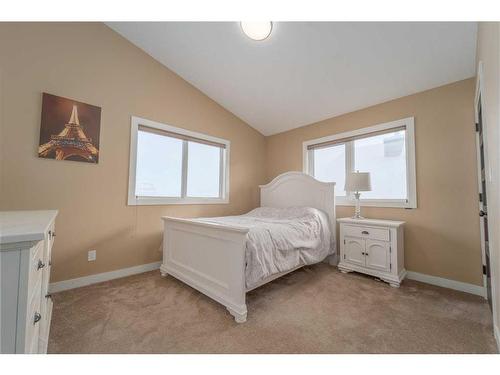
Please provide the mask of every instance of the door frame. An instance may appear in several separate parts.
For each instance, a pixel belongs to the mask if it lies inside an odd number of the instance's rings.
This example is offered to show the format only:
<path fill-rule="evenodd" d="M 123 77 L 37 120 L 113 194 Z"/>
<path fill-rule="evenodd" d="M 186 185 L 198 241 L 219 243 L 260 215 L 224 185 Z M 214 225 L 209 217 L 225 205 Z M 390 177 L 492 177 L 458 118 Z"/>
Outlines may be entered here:
<path fill-rule="evenodd" d="M 486 188 L 489 201 L 488 206 L 489 227 L 494 229 L 498 225 L 497 221 L 499 217 L 499 211 L 498 203 L 499 195 L 497 191 L 492 191 L 491 186 L 492 182 L 491 175 L 491 167 L 488 155 L 488 142 L 485 142 L 485 169 L 487 169 L 486 184 Z M 485 138 L 488 131 L 487 125 L 485 120 L 484 77 L 483 73 L 484 71 L 482 60 L 478 62 L 474 106 L 475 121 L 479 121 L 477 110 L 479 104 L 481 104 L 483 129 L 483 138 Z M 493 333 L 497 342 L 497 346 L 500 346 L 500 335 L 497 318 L 498 316 L 497 286 L 498 276 L 496 267 L 491 267 L 491 300 L 493 324 Z M 490 266 L 496 264 L 497 250 L 499 238 L 497 234 L 496 230 L 490 230 L 489 233 Z M 500 85 L 500 81 L 491 83 L 498 88 Z M 485 257 L 483 246 L 483 241 L 481 241 L 482 249 L 482 257 Z M 494 143 L 496 145 L 500 144 L 500 139 L 496 139 Z M 499 106 L 498 101 L 492 105 Z M 486 282 L 486 278 L 483 274 L 483 281 Z M 478 170 L 478 178 L 480 178 L 480 170 Z M 493 196 L 496 204 L 492 204 Z M 498 64 L 496 64 L 494 69 L 498 69 Z M 484 286 L 484 291 L 486 296 L 486 286 Z M 493 151 L 498 153 L 498 150 Z"/>
<path fill-rule="evenodd" d="M 479 121 L 478 105 L 480 104 L 482 110 L 483 118 L 484 120 L 484 101 L 482 89 L 483 73 L 482 62 L 480 61 L 478 65 L 478 69 L 477 73 L 474 103 L 474 127 Z M 481 193 L 481 171 L 480 148 L 479 132 L 475 131 L 477 178 L 478 193 Z M 481 262 L 484 268 L 486 264 L 486 258 L 485 239 L 484 226 L 482 222 L 483 219 L 478 214 L 478 221 L 480 229 Z M 488 175 L 490 172 L 490 167 L 486 149 L 487 147 L 486 142 L 484 145 L 484 157 L 485 173 Z M 487 298 L 486 288 L 487 284 L 487 275 L 481 269 L 482 275 L 484 292 L 483 293 L 484 298 Z M 486 138 L 487 130 L 484 125 L 484 121 L 482 121 L 483 126 L 482 130 L 483 138 L 483 142 Z M 478 198 L 478 212 L 482 209 L 482 205 Z M 484 177 L 488 182 L 488 176 Z M 485 196 L 488 196 L 487 191 Z M 492 294 L 493 296 L 493 289 Z"/>

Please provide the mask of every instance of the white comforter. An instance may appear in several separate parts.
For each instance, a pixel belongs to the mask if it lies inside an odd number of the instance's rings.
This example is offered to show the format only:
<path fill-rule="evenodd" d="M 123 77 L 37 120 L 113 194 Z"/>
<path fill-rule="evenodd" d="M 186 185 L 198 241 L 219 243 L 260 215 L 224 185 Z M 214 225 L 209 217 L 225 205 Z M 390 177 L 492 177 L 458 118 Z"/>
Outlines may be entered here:
<path fill-rule="evenodd" d="M 334 252 L 335 244 L 329 225 L 328 216 L 323 212 L 317 209 L 306 207 L 274 208 L 268 207 L 261 207 L 239 216 L 231 216 L 196 219 L 202 221 L 223 224 L 248 228 L 246 251 L 246 285 L 248 289 L 255 287 L 265 278 L 274 274 L 291 270 L 296 267 L 316 263 L 321 261 Z"/>

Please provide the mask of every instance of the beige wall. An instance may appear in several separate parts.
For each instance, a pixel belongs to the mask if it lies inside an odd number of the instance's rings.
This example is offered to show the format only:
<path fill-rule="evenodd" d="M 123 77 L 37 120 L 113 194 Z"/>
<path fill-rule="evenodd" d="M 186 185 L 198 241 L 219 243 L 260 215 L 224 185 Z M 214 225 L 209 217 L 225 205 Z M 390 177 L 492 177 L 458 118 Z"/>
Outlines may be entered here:
<path fill-rule="evenodd" d="M 358 111 L 266 138 L 102 24 L 0 24 L 0 69 L 3 73 L 2 94 L 3 113 L 0 117 L 5 129 L 0 134 L 0 157 L 4 153 L 0 171 L 0 209 L 36 209 L 59 208 L 52 282 L 152 262 L 160 259 L 161 224 L 158 219 L 161 215 L 190 216 L 235 214 L 244 212 L 258 205 L 258 185 L 287 170 L 302 170 L 302 141 L 415 115 L 416 127 L 418 209 L 364 208 L 366 216 L 406 220 L 406 266 L 410 270 L 476 284 L 481 284 L 481 266 L 477 212 L 477 196 L 473 123 L 474 80 L 467 80 Z M 126 207 L 128 172 L 130 115 L 135 115 L 231 140 L 231 192 L 229 205 L 151 206 Z M 40 123 L 41 95 L 43 91 L 100 106 L 102 110 L 100 160 L 98 165 L 40 159 L 36 155 Z M 89 264 L 85 258 L 89 249 L 97 249 L 97 261 Z M 351 215 L 352 207 L 338 207 L 338 217 Z"/>
<path fill-rule="evenodd" d="M 500 240 L 499 236 L 500 216 L 500 122 L 499 110 L 500 102 L 499 88 L 500 82 L 500 26 L 498 22 L 479 23 L 477 47 L 477 63 L 482 62 L 483 73 L 482 82 L 483 116 L 486 138 L 486 146 L 487 158 L 491 172 L 491 178 L 487 178 L 488 209 L 489 229 L 490 236 L 489 240 L 491 261 L 492 281 L 493 286 L 492 291 L 495 296 L 493 308 L 497 342 L 498 344 L 500 339 L 500 263 Z"/>
<path fill-rule="evenodd" d="M 52 282 L 153 262 L 160 260 L 161 215 L 190 216 L 238 214 L 259 206 L 258 185 L 264 181 L 265 138 L 259 133 L 114 32 L 102 24 L 32 24 L 1 24 L 0 29 L 0 68 L 3 72 L 3 117 L 4 127 L 0 144 L 5 156 L 1 178 L 0 209 L 60 209 L 57 221 L 57 239 L 54 249 Z M 126 207 L 128 178 L 130 115 L 135 115 L 231 140 L 230 205 L 158 206 Z M 40 159 L 36 156 L 39 134 L 42 91 L 62 96 L 102 107 L 100 157 L 98 165 L 75 162 Z M 88 263 L 86 258 L 89 249 L 97 249 L 97 262 Z"/>
<path fill-rule="evenodd" d="M 481 259 L 477 205 L 476 162 L 473 105 L 475 79 L 470 79 L 395 100 L 286 132 L 267 138 L 267 180 L 287 170 L 302 170 L 302 141 L 413 116 L 415 120 L 417 185 L 418 208 L 410 210 L 395 208 L 363 208 L 364 215 L 368 217 L 403 220 L 407 222 L 405 230 L 405 263 L 408 270 L 479 285 L 482 283 L 481 270 Z M 352 216 L 353 207 L 337 207 L 337 217 Z"/>

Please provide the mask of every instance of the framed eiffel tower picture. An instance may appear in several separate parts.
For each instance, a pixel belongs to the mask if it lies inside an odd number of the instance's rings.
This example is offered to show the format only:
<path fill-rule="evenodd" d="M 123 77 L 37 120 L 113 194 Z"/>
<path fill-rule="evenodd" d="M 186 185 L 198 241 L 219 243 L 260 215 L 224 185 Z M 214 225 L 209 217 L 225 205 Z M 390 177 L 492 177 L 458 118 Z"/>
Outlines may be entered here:
<path fill-rule="evenodd" d="M 101 108 L 99 107 L 66 98 L 53 95 L 43 92 L 40 137 L 38 152 L 39 158 L 46 158 L 58 160 L 67 160 L 91 163 L 98 163 L 99 157 L 99 143 L 101 112 Z"/>

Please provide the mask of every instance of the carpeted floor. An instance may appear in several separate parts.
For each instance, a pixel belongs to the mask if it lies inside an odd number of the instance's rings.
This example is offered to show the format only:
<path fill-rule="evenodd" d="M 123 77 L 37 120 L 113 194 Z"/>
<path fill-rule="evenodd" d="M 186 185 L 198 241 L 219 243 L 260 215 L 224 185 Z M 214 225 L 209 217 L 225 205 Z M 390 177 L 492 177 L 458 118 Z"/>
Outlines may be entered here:
<path fill-rule="evenodd" d="M 54 296 L 54 307 L 49 346 L 49 353 L 497 353 L 492 330 L 491 316 L 487 303 L 480 297 L 406 280 L 398 290 L 369 277 L 352 273 L 345 275 L 324 263 L 298 270 L 251 292 L 247 295 L 248 321 L 243 324 L 236 324 L 225 308 L 193 289 L 171 277 L 160 278 L 159 270 L 60 293 Z"/>

